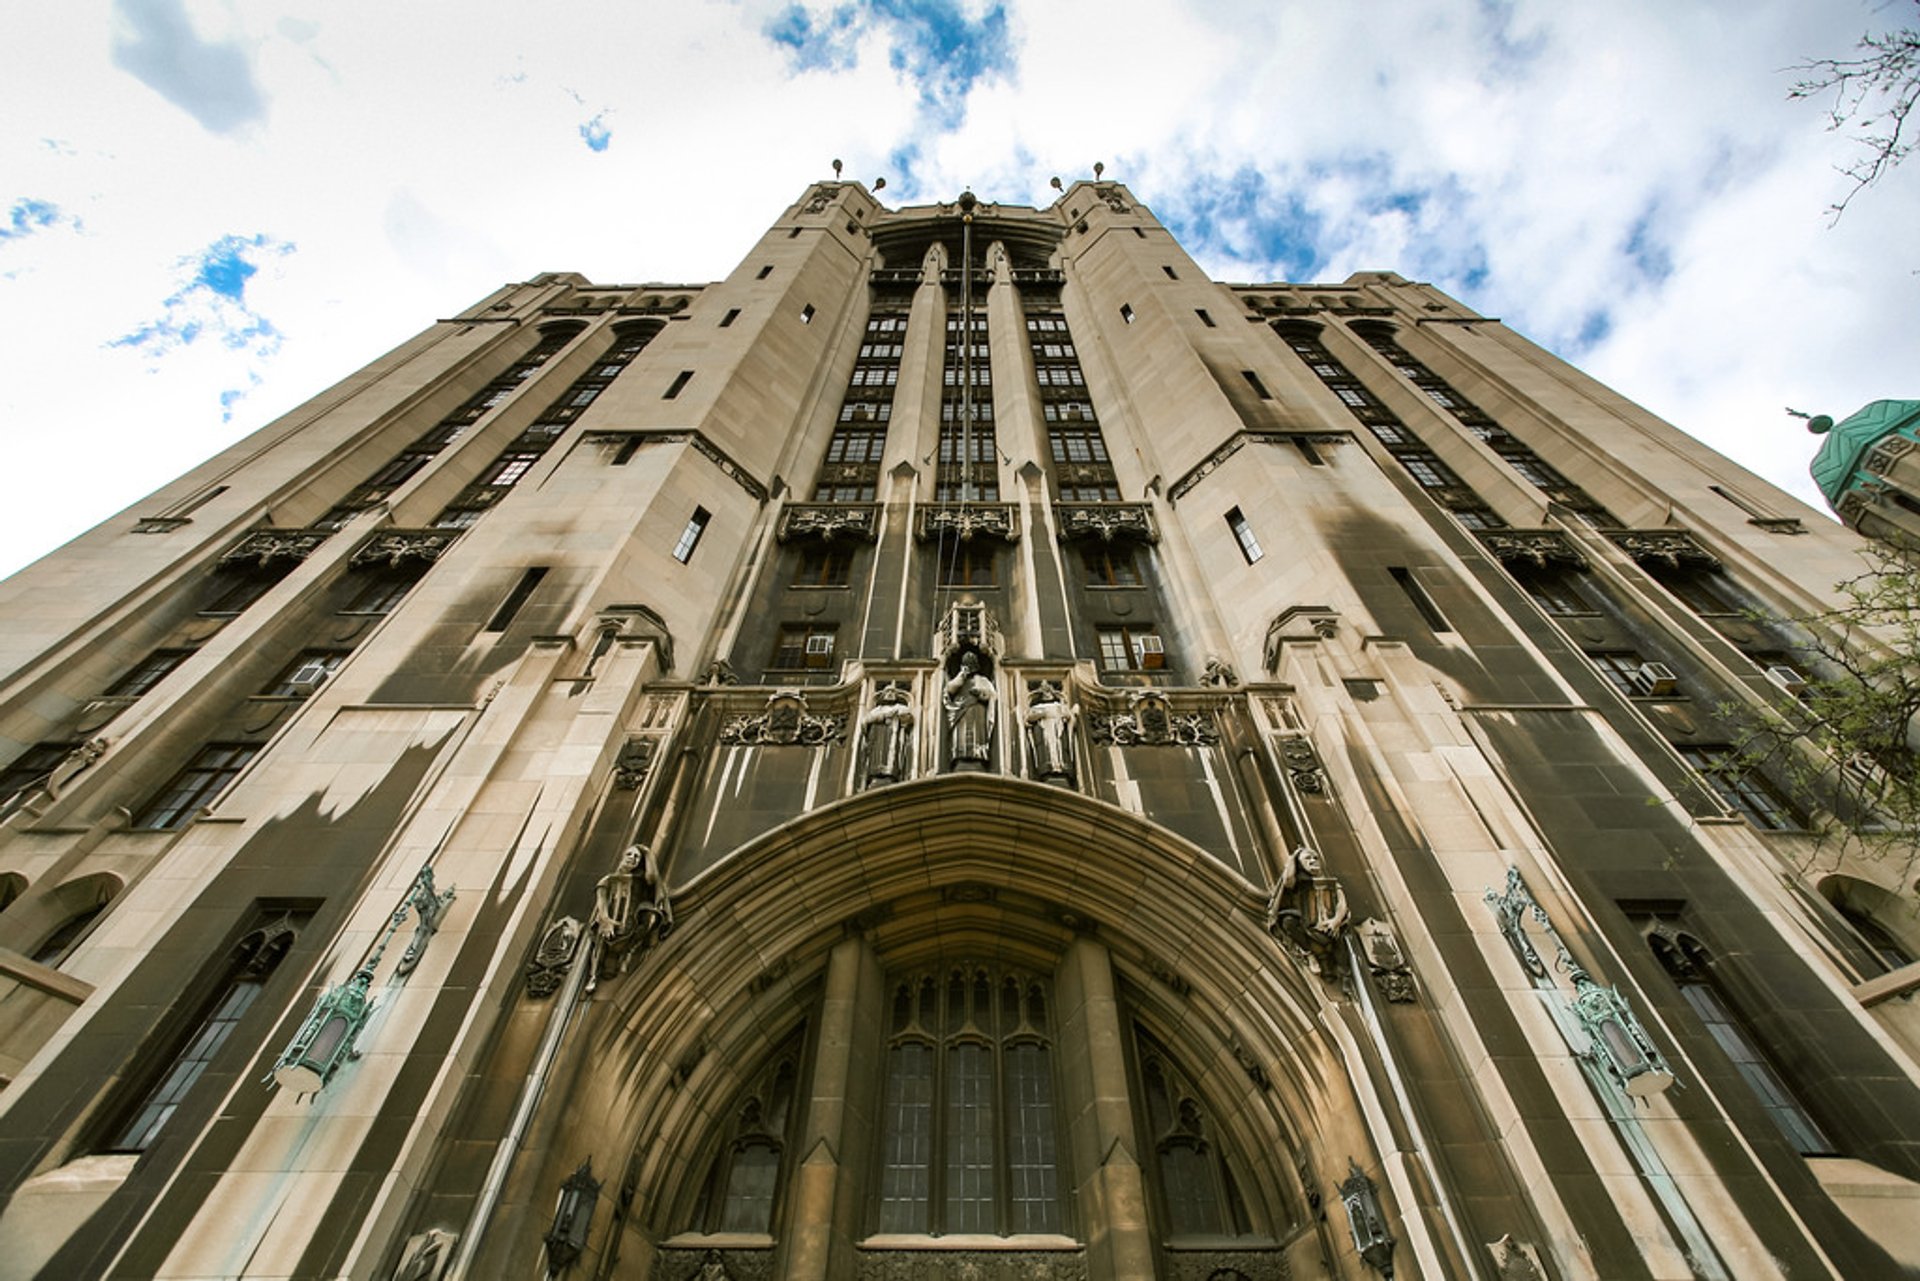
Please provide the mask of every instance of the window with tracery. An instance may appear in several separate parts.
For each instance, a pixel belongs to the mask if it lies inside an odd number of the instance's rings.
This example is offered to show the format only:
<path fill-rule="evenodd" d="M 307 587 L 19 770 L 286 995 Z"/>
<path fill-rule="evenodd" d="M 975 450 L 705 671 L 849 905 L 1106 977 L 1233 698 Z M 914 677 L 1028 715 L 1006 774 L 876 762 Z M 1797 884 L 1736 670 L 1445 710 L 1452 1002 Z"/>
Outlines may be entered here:
<path fill-rule="evenodd" d="M 698 1232 L 768 1234 L 772 1231 L 786 1158 L 792 1142 L 790 1129 L 797 1116 L 805 1026 L 796 1029 L 760 1069 L 733 1103 L 693 1212 L 690 1229 Z"/>
<path fill-rule="evenodd" d="M 1021 1234 L 1065 1231 L 1048 991 L 1040 979 L 969 962 L 896 979 L 892 987 L 882 1105 L 876 1229 L 887 1234 Z"/>
<path fill-rule="evenodd" d="M 1134 1030 L 1141 1085 L 1142 1144 L 1151 1154 L 1166 1233 L 1172 1237 L 1242 1235 L 1252 1232 L 1249 1215 L 1211 1117 L 1192 1080 L 1150 1034 L 1136 1025 Z"/>

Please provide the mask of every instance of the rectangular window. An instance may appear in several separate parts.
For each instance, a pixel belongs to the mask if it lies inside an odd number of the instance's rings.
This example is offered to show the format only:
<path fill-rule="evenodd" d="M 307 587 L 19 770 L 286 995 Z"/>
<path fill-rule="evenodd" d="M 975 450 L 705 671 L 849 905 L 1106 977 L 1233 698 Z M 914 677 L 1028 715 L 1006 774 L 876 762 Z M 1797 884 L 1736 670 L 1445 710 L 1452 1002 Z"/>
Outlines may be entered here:
<path fill-rule="evenodd" d="M 1120 672 L 1163 669 L 1166 663 L 1162 637 L 1147 624 L 1131 626 L 1109 625 L 1097 628 L 1101 669 L 1111 672 Z"/>
<path fill-rule="evenodd" d="M 840 588 L 849 585 L 852 560 L 852 548 L 837 542 L 816 542 L 804 545 L 791 585 L 800 588 Z"/>
<path fill-rule="evenodd" d="M 213 597 L 199 612 L 203 614 L 220 616 L 237 615 L 263 597 L 278 582 L 278 576 L 262 572 L 239 570 L 222 570 L 215 574 L 213 580 L 215 587 Z"/>
<path fill-rule="evenodd" d="M 1458 484 L 1458 478 L 1432 455 L 1423 451 L 1411 451 L 1395 455 L 1415 481 L 1424 488 L 1445 488 Z"/>
<path fill-rule="evenodd" d="M 1170 280 L 1179 280 L 1174 268 L 1169 265 L 1163 265 L 1162 269 L 1166 276 Z"/>
<path fill-rule="evenodd" d="M 191 649 L 157 649 L 127 672 L 106 691 L 106 697 L 137 698 L 143 696 L 195 652 Z"/>
<path fill-rule="evenodd" d="M 267 697 L 306 698 L 345 662 L 351 651 L 334 649 L 310 649 L 302 652 L 261 694 Z"/>
<path fill-rule="evenodd" d="M 948 544 L 942 548 L 939 567 L 939 585 L 946 588 L 991 587 L 996 585 L 996 559 L 993 548 L 980 542 L 970 541 Z"/>
<path fill-rule="evenodd" d="M 1134 317 L 1134 311 L 1129 304 L 1123 304 L 1120 309 L 1120 314 L 1123 322 L 1129 324 L 1133 323 Z"/>
<path fill-rule="evenodd" d="M 731 327 L 740 315 L 742 311 L 738 308 L 732 308 L 727 311 L 719 322 L 718 327 L 724 328 Z"/>
<path fill-rule="evenodd" d="M 704 507 L 696 507 L 673 550 L 674 559 L 682 563 L 688 563 L 710 520 L 710 514 Z"/>
<path fill-rule="evenodd" d="M 1131 587 L 1140 585 L 1142 581 L 1134 551 L 1126 545 L 1101 544 L 1087 549 L 1083 558 L 1089 585 L 1097 587 Z"/>
<path fill-rule="evenodd" d="M 188 765 L 138 811 L 131 825 L 140 830 L 176 830 L 186 825 L 200 810 L 209 805 L 230 785 L 238 774 L 258 753 L 261 748 L 252 744 L 214 743 L 203 746 Z"/>
<path fill-rule="evenodd" d="M 773 265 L 769 264 L 761 267 L 756 275 L 756 279 L 764 280 L 770 276 L 774 269 Z"/>
<path fill-rule="evenodd" d="M 800 313 L 800 319 L 802 324 L 809 324 L 816 314 L 816 310 L 812 304 L 805 304 Z"/>
<path fill-rule="evenodd" d="M 1797 809 L 1764 775 L 1742 763 L 1732 748 L 1722 745 L 1678 745 L 1677 749 L 1682 758 L 1705 778 L 1728 807 L 1757 827 L 1767 830 L 1801 830 L 1805 825 Z"/>
<path fill-rule="evenodd" d="M 539 458 L 539 454 L 522 452 L 503 455 L 480 483 L 488 488 L 504 488 L 513 486 L 528 473 Z"/>
<path fill-rule="evenodd" d="M 418 580 L 416 575 L 389 571 L 383 572 L 368 573 L 340 612 L 344 614 L 367 615 L 384 615 L 392 611 Z"/>
<path fill-rule="evenodd" d="M 1264 553 L 1254 533 L 1239 507 L 1234 507 L 1227 512 L 1225 518 L 1248 564 L 1252 564 L 1260 560 Z"/>
<path fill-rule="evenodd" d="M 1216 324 L 1206 309 L 1196 309 L 1195 313 L 1197 317 L 1206 328 L 1216 328 Z"/>
<path fill-rule="evenodd" d="M 1592 606 L 1561 571 L 1548 570 L 1544 571 L 1523 571 L 1515 577 L 1544 612 L 1553 615 L 1577 615 L 1595 613 Z M 1456 513 L 1463 516 L 1467 513 Z"/>
<path fill-rule="evenodd" d="M 1436 633 L 1446 633 L 1452 630 L 1450 626 L 1422 585 L 1417 581 L 1410 570 L 1404 567 L 1389 567 L 1389 574 L 1407 596 L 1429 628 Z"/>
<path fill-rule="evenodd" d="M 548 572 L 548 567 L 537 566 L 528 568 L 485 626 L 484 631 L 494 633 L 504 632 L 522 607 L 532 595 Z"/>
<path fill-rule="evenodd" d="M 802 671 L 830 669 L 834 664 L 836 626 L 831 624 L 787 624 L 782 626 L 768 666 L 774 671 Z"/>
<path fill-rule="evenodd" d="M 1638 652 L 1630 650 L 1612 650 L 1608 651 L 1587 651 L 1587 656 L 1609 683 L 1627 697 L 1639 697 L 1649 692 L 1639 684 L 1639 674 L 1647 661 Z"/>
<path fill-rule="evenodd" d="M 669 400 L 676 399 L 694 375 L 694 371 L 684 369 L 675 376 L 662 398 Z"/>
<path fill-rule="evenodd" d="M 1260 399 L 1270 401 L 1273 397 L 1255 371 L 1243 369 L 1242 373 L 1244 378 Z"/>

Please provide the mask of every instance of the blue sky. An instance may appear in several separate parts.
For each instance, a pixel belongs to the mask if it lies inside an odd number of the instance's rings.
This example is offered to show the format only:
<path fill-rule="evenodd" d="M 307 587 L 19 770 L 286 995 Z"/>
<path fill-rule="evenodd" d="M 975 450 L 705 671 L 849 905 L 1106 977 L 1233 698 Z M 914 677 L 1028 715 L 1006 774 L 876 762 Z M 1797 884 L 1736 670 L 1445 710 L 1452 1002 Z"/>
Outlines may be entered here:
<path fill-rule="evenodd" d="M 1919 394 L 1920 164 L 1897 174 L 1828 226 L 1852 153 L 1815 106 L 1785 101 L 1793 61 L 1846 51 L 1861 32 L 1909 11 L 1856 0 L 1657 3 L 1308 4 L 1277 0 L 726 0 L 638 4 L 584 0 L 539 11 L 484 1 L 96 0 L 19 10 L 0 49 L 0 408 L 17 455 L 0 478 L 0 573 L 50 549 L 505 280 L 570 269 L 607 283 L 715 279 L 835 156 L 896 204 L 950 198 L 965 184 L 990 200 L 1047 204 L 1049 177 L 1085 175 L 1097 160 L 1155 210 L 1210 273 L 1227 280 L 1336 279 L 1365 268 L 1429 279 L 1554 349 L 1685 429 L 1803 495 L 1811 441 L 1780 413 L 1784 405 L 1844 413 L 1875 397 Z"/>

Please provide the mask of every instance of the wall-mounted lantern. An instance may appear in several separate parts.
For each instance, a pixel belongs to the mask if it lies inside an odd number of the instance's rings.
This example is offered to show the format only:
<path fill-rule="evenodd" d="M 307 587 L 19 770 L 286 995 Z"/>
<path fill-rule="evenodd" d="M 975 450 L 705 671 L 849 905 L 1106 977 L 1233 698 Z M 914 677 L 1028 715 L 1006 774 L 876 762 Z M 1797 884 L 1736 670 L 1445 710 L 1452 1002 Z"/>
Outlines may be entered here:
<path fill-rule="evenodd" d="M 1592 1041 L 1589 1055 L 1608 1071 L 1629 1096 L 1640 1098 L 1662 1093 L 1673 1084 L 1676 1078 L 1618 990 L 1600 985 L 1564 951 L 1560 959 L 1574 986 L 1573 1010 Z"/>
<path fill-rule="evenodd" d="M 319 1092 L 356 1051 L 355 1040 L 370 1016 L 375 1003 L 370 997 L 373 969 L 371 961 L 363 966 L 346 982 L 335 986 L 322 995 L 307 1019 L 274 1066 L 270 1078 L 273 1083 L 303 1095 Z"/>
<path fill-rule="evenodd" d="M 1363 1261 L 1386 1278 L 1394 1277 L 1392 1257 L 1396 1242 L 1388 1228 L 1375 1184 L 1350 1157 L 1348 1178 L 1340 1185 L 1339 1193 L 1349 1221 L 1349 1227 L 1356 1250 Z"/>
<path fill-rule="evenodd" d="M 591 1175 L 591 1158 L 587 1158 L 562 1184 L 553 1222 L 544 1239 L 550 1271 L 557 1272 L 565 1270 L 585 1252 L 592 1220 L 602 1183 Z"/>

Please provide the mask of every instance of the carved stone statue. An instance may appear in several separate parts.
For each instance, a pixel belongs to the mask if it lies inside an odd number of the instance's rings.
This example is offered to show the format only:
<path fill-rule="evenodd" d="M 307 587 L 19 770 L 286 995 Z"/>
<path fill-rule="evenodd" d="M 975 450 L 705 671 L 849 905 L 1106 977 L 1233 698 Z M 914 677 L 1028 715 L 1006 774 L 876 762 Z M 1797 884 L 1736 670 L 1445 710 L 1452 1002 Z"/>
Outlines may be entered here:
<path fill-rule="evenodd" d="M 984 769 L 990 761 L 994 726 L 994 710 L 997 693 L 993 681 L 980 672 L 978 658 L 973 652 L 962 653 L 958 669 L 943 689 L 943 697 L 952 767 L 958 769 Z"/>
<path fill-rule="evenodd" d="M 1064 702 L 1058 684 L 1042 681 L 1031 693 L 1026 719 L 1030 775 L 1037 780 L 1054 780 L 1072 784 L 1075 780 L 1071 730 L 1075 711 Z"/>
<path fill-rule="evenodd" d="M 601 945 L 601 973 L 603 977 L 625 970 L 629 955 L 648 946 L 669 932 L 672 926 L 672 912 L 656 854 L 648 846 L 637 844 L 627 847 L 616 870 L 602 877 L 596 886 L 594 911 L 589 926 Z"/>
<path fill-rule="evenodd" d="M 1210 657 L 1206 662 L 1201 684 L 1224 688 L 1237 686 L 1239 682 L 1237 674 L 1232 666 L 1218 657 Z"/>
<path fill-rule="evenodd" d="M 1326 873 L 1320 853 L 1305 843 L 1290 852 L 1281 869 L 1268 905 L 1267 922 L 1268 930 L 1285 941 L 1318 972 L 1327 975 L 1339 968 L 1338 943 L 1352 915 L 1343 887 L 1337 878 Z"/>
<path fill-rule="evenodd" d="M 907 691 L 895 685 L 886 685 L 877 691 L 875 704 L 861 719 L 861 757 L 863 782 L 865 786 L 901 781 L 911 776 L 911 750 L 915 719 Z"/>

